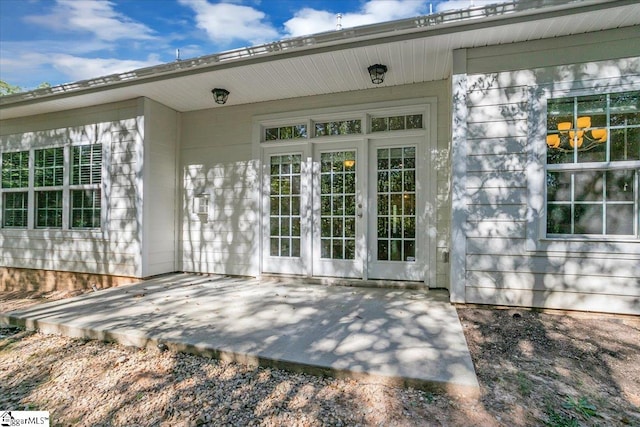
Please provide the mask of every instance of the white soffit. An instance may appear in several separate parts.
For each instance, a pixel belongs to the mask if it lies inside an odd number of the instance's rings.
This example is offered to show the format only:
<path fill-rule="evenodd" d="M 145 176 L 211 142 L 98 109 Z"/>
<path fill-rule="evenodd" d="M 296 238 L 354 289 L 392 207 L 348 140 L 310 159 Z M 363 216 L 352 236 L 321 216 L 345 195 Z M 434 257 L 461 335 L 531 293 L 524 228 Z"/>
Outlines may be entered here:
<path fill-rule="evenodd" d="M 0 118 L 4 119 L 71 109 L 145 96 L 181 112 L 210 108 L 224 108 L 213 103 L 210 91 L 214 87 L 223 87 L 231 92 L 227 105 L 233 105 L 373 88 L 366 71 L 367 66 L 376 63 L 386 64 L 389 68 L 383 87 L 446 79 L 451 75 L 452 53 L 454 49 L 479 47 L 550 38 L 636 25 L 640 25 L 640 6 L 628 3 L 618 7 L 610 7 L 603 10 L 537 19 L 524 17 L 519 21 L 506 24 L 498 20 L 491 26 L 478 21 L 466 25 L 434 27 L 440 31 L 418 31 L 402 40 L 393 41 L 395 35 L 392 31 L 382 37 L 323 47 L 300 48 L 288 56 L 276 54 L 262 57 L 260 61 L 239 61 L 209 67 L 206 71 L 186 74 L 174 73 L 146 81 L 142 80 L 120 86 L 105 86 L 88 91 L 41 98 L 20 103 L 3 105 L 0 109 Z"/>

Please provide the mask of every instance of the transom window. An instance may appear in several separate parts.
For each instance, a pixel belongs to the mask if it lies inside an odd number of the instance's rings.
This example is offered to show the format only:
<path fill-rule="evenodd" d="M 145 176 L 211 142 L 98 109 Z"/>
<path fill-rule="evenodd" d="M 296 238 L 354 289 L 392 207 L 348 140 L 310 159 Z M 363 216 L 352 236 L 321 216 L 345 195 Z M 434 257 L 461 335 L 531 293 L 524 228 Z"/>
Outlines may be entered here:
<path fill-rule="evenodd" d="M 424 130 L 424 114 L 398 112 L 400 114 L 389 115 L 378 113 L 367 114 L 363 113 L 360 118 L 349 117 L 345 119 L 339 118 L 321 119 L 307 118 L 306 122 L 294 124 L 288 123 L 262 126 L 261 142 L 283 142 L 304 139 L 323 137 L 370 134 L 380 132 L 391 132 L 409 130 Z M 365 129 L 363 123 L 368 125 Z"/>
<path fill-rule="evenodd" d="M 556 99 L 548 101 L 547 120 L 547 235 L 591 235 L 638 236 L 640 219 L 638 196 L 640 161 L 640 91 Z"/>
<path fill-rule="evenodd" d="M 307 126 L 303 124 L 298 125 L 286 126 L 274 127 L 270 127 L 265 129 L 265 141 L 286 140 L 292 139 L 307 138 Z"/>
<path fill-rule="evenodd" d="M 422 114 L 413 114 L 411 115 L 404 115 L 381 117 L 371 117 L 371 132 L 378 132 L 402 130 L 417 129 L 423 129 L 423 118 Z"/>
<path fill-rule="evenodd" d="M 102 144 L 86 144 L 67 147 L 55 147 L 23 151 L 2 153 L 2 184 L 0 190 L 2 194 L 2 226 L 9 228 L 99 228 L 101 215 L 102 149 Z M 68 178 L 65 182 L 65 174 Z"/>
<path fill-rule="evenodd" d="M 345 135 L 356 134 L 362 134 L 362 122 L 359 118 L 354 120 L 346 120 L 322 122 L 315 122 L 315 136 Z"/>

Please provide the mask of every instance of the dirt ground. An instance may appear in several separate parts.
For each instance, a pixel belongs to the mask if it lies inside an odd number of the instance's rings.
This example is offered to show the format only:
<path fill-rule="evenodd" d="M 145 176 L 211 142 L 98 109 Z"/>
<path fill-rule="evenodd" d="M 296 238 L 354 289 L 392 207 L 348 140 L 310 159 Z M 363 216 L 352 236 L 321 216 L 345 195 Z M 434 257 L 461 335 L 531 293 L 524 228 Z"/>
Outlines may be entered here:
<path fill-rule="evenodd" d="M 0 410 L 49 410 L 55 425 L 168 425 L 357 426 L 640 426 L 640 317 L 468 307 L 459 307 L 458 311 L 481 387 L 481 397 L 472 400 L 461 396 L 390 387 L 349 379 L 326 378 L 265 368 L 256 368 L 183 354 L 128 348 L 113 344 L 51 336 L 9 328 L 0 328 Z M 74 295 L 62 292 L 46 294 L 0 292 L 0 312 Z"/>

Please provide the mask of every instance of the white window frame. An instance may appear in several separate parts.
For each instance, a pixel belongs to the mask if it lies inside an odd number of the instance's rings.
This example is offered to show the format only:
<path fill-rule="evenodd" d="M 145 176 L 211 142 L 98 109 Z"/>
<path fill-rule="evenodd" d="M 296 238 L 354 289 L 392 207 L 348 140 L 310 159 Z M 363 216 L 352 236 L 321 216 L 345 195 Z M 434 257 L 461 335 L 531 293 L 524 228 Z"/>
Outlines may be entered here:
<path fill-rule="evenodd" d="M 427 156 L 434 156 L 437 150 L 437 100 L 435 96 L 383 102 L 340 106 L 253 116 L 253 138 L 252 151 L 253 157 L 258 163 L 260 174 L 259 188 L 264 188 L 264 183 L 267 178 L 267 172 L 264 166 L 264 152 L 278 147 L 284 152 L 302 150 L 310 161 L 313 147 L 345 141 L 377 141 L 392 140 L 400 135 L 404 137 L 416 137 L 425 138 L 424 150 Z M 427 270 L 424 280 L 428 286 L 436 287 L 436 220 L 435 216 L 437 172 L 433 158 L 431 158 L 432 167 L 425 171 L 422 178 L 426 184 L 423 195 L 432 207 L 425 214 L 430 217 L 427 222 L 429 228 L 422 231 L 426 235 L 430 236 L 432 248 L 426 243 L 426 262 Z M 423 118 L 423 127 L 419 129 L 399 130 L 384 132 L 370 132 L 371 117 L 406 115 L 421 114 Z M 315 122 L 361 119 L 361 134 L 315 136 Z M 289 126 L 293 124 L 307 124 L 307 138 L 265 141 L 265 129 L 281 126 Z M 265 195 L 261 193 L 260 214 L 263 221 L 256 221 L 256 235 L 264 237 L 265 233 L 263 227 L 266 202 Z M 258 275 L 263 273 L 263 254 L 265 250 L 262 243 L 258 243 L 253 261 L 258 267 Z"/>
<path fill-rule="evenodd" d="M 6 153 L 21 152 L 25 151 L 29 153 L 29 169 L 28 186 L 19 188 L 0 188 L 0 204 L 3 203 L 5 193 L 14 192 L 27 192 L 27 227 L 4 227 L 4 207 L 0 205 L 0 228 L 7 231 L 12 230 L 17 232 L 52 231 L 91 233 L 103 233 L 105 229 L 105 193 L 106 161 L 107 157 L 105 151 L 108 144 L 100 141 L 78 141 L 73 143 L 55 144 L 0 151 L 0 156 Z M 99 183 L 71 185 L 72 163 L 72 147 L 101 144 L 102 156 L 100 170 L 101 179 Z M 71 220 L 71 191 L 76 190 L 86 190 L 100 190 L 100 227 L 82 228 L 72 227 Z M 35 187 L 35 152 L 40 150 L 63 147 L 63 185 Z M 63 202 L 62 207 L 62 227 L 57 227 L 36 226 L 37 205 L 36 201 L 37 193 L 43 191 L 62 191 Z"/>
<path fill-rule="evenodd" d="M 18 149 L 14 150 L 8 150 L 0 153 L 0 173 L 2 173 L 2 166 L 1 161 L 5 153 L 8 154 L 26 152 L 28 159 L 28 164 L 27 187 L 9 187 L 5 188 L 0 184 L 0 228 L 8 230 L 24 230 L 30 228 L 31 210 L 34 209 L 33 203 L 34 201 L 31 195 L 32 174 L 31 171 L 33 163 L 33 155 L 31 150 L 27 149 Z M 27 197 L 27 222 L 26 226 L 4 226 L 4 206 L 5 194 L 8 193 L 26 193 Z"/>
<path fill-rule="evenodd" d="M 547 116 L 548 100 L 563 98 L 610 94 L 640 90 L 640 83 L 621 85 L 610 85 L 606 79 L 591 82 L 590 88 L 581 87 L 577 89 L 556 88 L 552 85 L 529 86 L 528 118 L 529 117 L 526 172 L 527 178 L 527 209 L 526 250 L 532 252 L 546 252 L 550 251 L 567 252 L 580 252 L 584 251 L 610 253 L 612 251 L 634 252 L 640 239 L 640 235 L 630 236 L 607 235 L 559 234 L 547 235 L 547 146 L 546 142 L 547 130 Z M 577 163 L 554 165 L 553 171 L 573 171 L 603 169 L 640 169 L 640 161 L 622 161 L 620 162 L 598 162 L 596 167 L 594 163 Z M 640 179 L 639 172 L 634 183 L 637 193 Z M 636 218 L 638 222 L 634 228 L 640 234 L 640 219 Z"/>

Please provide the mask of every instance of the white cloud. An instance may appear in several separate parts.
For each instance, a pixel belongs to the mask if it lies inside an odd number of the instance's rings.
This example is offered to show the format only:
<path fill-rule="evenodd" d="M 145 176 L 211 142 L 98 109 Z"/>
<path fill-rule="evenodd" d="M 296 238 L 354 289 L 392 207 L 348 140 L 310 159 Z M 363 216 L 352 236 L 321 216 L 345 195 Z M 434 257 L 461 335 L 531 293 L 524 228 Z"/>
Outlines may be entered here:
<path fill-rule="evenodd" d="M 26 17 L 27 21 L 60 31 L 79 31 L 93 33 L 98 39 L 106 41 L 113 41 L 125 39 L 148 40 L 154 38 L 154 31 L 145 25 L 135 21 L 116 11 L 112 2 L 104 0 L 58 0 L 50 15 L 34 15 Z"/>
<path fill-rule="evenodd" d="M 181 4 L 191 8 L 196 14 L 196 21 L 197 27 L 205 31 L 211 40 L 217 43 L 228 43 L 234 40 L 245 40 L 253 44 L 258 44 L 278 39 L 279 35 L 277 30 L 265 20 L 265 13 L 248 6 L 226 3 L 211 4 L 206 0 L 178 0 Z"/>
<path fill-rule="evenodd" d="M 406 18 L 427 13 L 429 9 L 429 1 L 405 0 L 368 0 L 357 13 L 342 13 L 341 25 L 346 28 Z M 295 13 L 294 17 L 284 23 L 287 37 L 293 37 L 327 31 L 336 30 L 336 13 L 308 8 L 304 8 Z"/>

